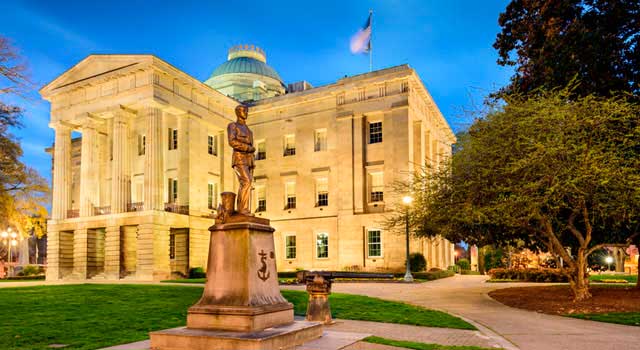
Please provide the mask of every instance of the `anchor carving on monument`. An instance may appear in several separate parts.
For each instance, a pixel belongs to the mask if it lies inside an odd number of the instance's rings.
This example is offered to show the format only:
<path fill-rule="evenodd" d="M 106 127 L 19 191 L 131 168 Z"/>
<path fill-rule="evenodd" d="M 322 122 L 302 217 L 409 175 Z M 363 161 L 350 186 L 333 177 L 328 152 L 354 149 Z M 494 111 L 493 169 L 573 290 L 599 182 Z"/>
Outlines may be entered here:
<path fill-rule="evenodd" d="M 264 252 L 264 250 L 261 250 L 259 254 L 261 263 L 262 265 L 260 269 L 258 271 L 258 276 L 262 281 L 266 281 L 270 277 L 270 273 L 268 270 L 266 262 L 267 258 L 267 253 Z"/>

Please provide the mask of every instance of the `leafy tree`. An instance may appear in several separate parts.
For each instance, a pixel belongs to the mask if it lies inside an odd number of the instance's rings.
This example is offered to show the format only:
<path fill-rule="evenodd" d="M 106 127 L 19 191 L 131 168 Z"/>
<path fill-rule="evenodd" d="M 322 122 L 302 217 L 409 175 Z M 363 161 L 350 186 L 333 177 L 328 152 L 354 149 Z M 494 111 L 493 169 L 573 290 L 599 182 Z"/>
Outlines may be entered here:
<path fill-rule="evenodd" d="M 584 97 L 592 93 L 601 96 L 610 96 L 612 92 L 624 91 L 633 93 L 637 96 L 640 92 L 640 1 L 633 0 L 512 0 L 504 12 L 500 14 L 499 24 L 502 28 L 494 44 L 499 54 L 498 64 L 505 66 L 515 66 L 516 70 L 509 85 L 501 91 L 506 93 L 517 92 L 527 93 L 539 88 L 549 89 L 568 85 L 570 80 L 577 77 L 583 84 L 573 92 Z"/>
<path fill-rule="evenodd" d="M 48 201 L 48 186 L 45 180 L 33 169 L 25 165 L 20 159 L 22 155 L 22 149 L 16 137 L 11 133 L 11 129 L 21 127 L 22 110 L 18 107 L 6 103 L 7 96 L 19 96 L 26 92 L 32 85 L 25 74 L 26 66 L 7 38 L 0 36 L 0 227 L 12 226 L 25 235 L 33 229 L 38 236 L 42 236 L 44 227 L 42 218 L 47 218 L 47 212 L 45 206 Z"/>
<path fill-rule="evenodd" d="M 591 95 L 572 99 L 573 87 L 562 90 L 540 91 L 527 97 L 520 95 L 507 96 L 505 105 L 496 106 L 483 117 L 476 120 L 467 133 L 461 134 L 450 162 L 440 168 L 418 173 L 405 190 L 414 192 L 414 208 L 410 215 L 418 236 L 442 235 L 453 241 L 463 240 L 470 244 L 526 247 L 535 251 L 543 249 L 552 252 L 564 260 L 575 301 L 591 298 L 588 288 L 587 257 L 604 246 L 628 245 L 638 234 L 640 215 L 640 106 L 631 103 L 623 96 L 604 98 Z M 401 223 L 402 217 L 390 218 L 390 225 Z"/>

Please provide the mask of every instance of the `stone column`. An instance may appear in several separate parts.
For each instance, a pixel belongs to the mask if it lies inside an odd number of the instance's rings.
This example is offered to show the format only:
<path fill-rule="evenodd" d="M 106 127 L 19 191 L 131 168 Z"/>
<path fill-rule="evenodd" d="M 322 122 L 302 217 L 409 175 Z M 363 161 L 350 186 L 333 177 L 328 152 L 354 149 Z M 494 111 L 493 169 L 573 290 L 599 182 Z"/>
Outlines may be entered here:
<path fill-rule="evenodd" d="M 113 144 L 112 151 L 113 156 L 111 170 L 111 214 L 126 212 L 127 206 L 131 199 L 130 192 L 130 178 L 128 144 L 128 122 L 126 112 L 122 111 L 117 111 L 114 117 L 112 125 L 112 138 Z"/>
<path fill-rule="evenodd" d="M 178 148 L 177 152 L 179 153 L 177 170 L 178 188 L 178 204 L 183 205 L 189 205 L 193 206 L 194 203 L 190 203 L 190 180 L 191 174 L 189 173 L 191 156 L 191 136 L 189 128 L 191 119 L 189 114 L 185 114 L 176 116 L 178 121 Z M 206 152 L 206 148 L 197 149 L 198 152 L 193 153 L 193 159 L 196 160 L 197 155 Z"/>
<path fill-rule="evenodd" d="M 163 120 L 163 113 L 161 109 L 154 107 L 146 107 L 143 112 L 147 126 L 145 164 L 144 193 L 144 210 L 164 210 L 163 195 L 164 184 L 163 153 L 163 134 L 162 130 Z"/>
<path fill-rule="evenodd" d="M 53 159 L 54 163 L 53 186 L 52 219 L 56 220 L 65 219 L 67 216 L 67 210 L 70 209 L 70 194 L 71 172 L 71 129 L 64 125 L 58 124 L 54 126 L 55 132 L 54 154 Z"/>
<path fill-rule="evenodd" d="M 353 186 L 351 190 L 353 194 L 353 209 L 354 213 L 362 213 L 365 211 L 367 199 L 367 183 L 365 171 L 365 150 L 366 144 L 365 129 L 367 126 L 363 115 L 360 114 L 353 117 Z M 345 148 L 343 151 L 347 151 Z"/>
<path fill-rule="evenodd" d="M 88 230 L 85 228 L 81 229 L 75 229 L 73 236 L 73 277 L 77 279 L 86 279 L 87 277 L 88 238 Z"/>
<path fill-rule="evenodd" d="M 60 235 L 59 231 L 51 229 L 50 225 L 47 231 L 47 258 L 46 281 L 53 281 L 57 280 L 61 278 L 60 270 L 60 266 L 59 266 L 61 258 L 60 249 Z"/>
<path fill-rule="evenodd" d="M 93 216 L 93 207 L 99 203 L 95 203 L 96 194 L 100 193 L 95 180 L 97 176 L 95 169 L 97 165 L 96 158 L 97 133 L 94 125 L 91 121 L 87 121 L 82 127 L 81 154 L 80 185 L 80 200 L 79 213 L 80 217 Z"/>
<path fill-rule="evenodd" d="M 115 225 L 106 227 L 105 238 L 105 277 L 108 279 L 119 279 L 121 267 L 120 258 L 121 245 L 120 232 L 120 227 Z"/>

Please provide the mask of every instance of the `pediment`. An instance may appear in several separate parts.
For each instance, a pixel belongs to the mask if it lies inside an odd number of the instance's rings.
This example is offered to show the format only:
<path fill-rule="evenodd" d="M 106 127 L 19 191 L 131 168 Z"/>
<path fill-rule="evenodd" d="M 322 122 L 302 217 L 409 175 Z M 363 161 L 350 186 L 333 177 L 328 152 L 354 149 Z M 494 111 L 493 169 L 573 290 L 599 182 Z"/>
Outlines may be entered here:
<path fill-rule="evenodd" d="M 64 88 L 77 84 L 82 84 L 92 79 L 100 77 L 104 77 L 110 74 L 119 74 L 119 72 L 137 66 L 141 67 L 152 63 L 153 59 L 153 55 L 90 55 L 43 87 L 40 91 L 41 95 L 44 97 L 54 94 Z"/>

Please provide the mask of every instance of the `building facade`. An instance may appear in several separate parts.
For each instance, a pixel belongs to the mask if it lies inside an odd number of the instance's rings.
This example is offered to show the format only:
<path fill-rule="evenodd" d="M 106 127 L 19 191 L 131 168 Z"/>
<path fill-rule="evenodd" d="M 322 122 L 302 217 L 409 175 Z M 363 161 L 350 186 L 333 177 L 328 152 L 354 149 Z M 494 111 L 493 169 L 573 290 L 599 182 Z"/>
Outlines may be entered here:
<path fill-rule="evenodd" d="M 41 89 L 41 95 L 51 103 L 51 126 L 55 132 L 55 141 L 50 151 L 53 157 L 53 198 L 51 219 L 48 223 L 48 279 L 117 279 L 158 280 L 186 274 L 190 267 L 206 267 L 210 227 L 221 191 L 237 191 L 237 181 L 231 167 L 231 150 L 226 141 L 226 124 L 235 119 L 234 110 L 239 100 L 252 100 L 248 120 L 256 142 L 256 165 L 252 206 L 258 216 L 269 218 L 274 227 L 278 270 L 310 269 L 401 270 L 404 265 L 404 234 L 383 230 L 383 222 L 400 200 L 391 190 L 393 182 L 407 178 L 410 172 L 424 165 L 436 166 L 450 154 L 455 137 L 414 70 L 405 65 L 342 79 L 332 84 L 315 88 L 304 82 L 298 91 L 286 93 L 281 79 L 268 72 L 264 51 L 251 47 L 233 48 L 228 59 L 241 59 L 245 62 L 218 69 L 204 84 L 152 55 L 91 55 Z M 424 253 L 430 267 L 445 268 L 453 263 L 453 244 L 443 239 L 412 239 L 412 251 Z"/>

